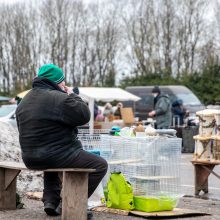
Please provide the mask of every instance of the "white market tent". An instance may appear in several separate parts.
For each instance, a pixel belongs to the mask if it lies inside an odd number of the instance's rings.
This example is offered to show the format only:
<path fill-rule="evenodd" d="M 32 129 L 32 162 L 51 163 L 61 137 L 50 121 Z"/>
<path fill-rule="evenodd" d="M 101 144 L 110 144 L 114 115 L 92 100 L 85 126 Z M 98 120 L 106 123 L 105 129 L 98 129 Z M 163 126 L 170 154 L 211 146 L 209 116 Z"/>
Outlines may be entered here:
<path fill-rule="evenodd" d="M 91 113 L 95 112 L 94 111 L 94 102 L 97 101 L 109 102 L 114 101 L 137 101 L 141 99 L 141 98 L 130 93 L 122 89 L 118 88 L 112 88 L 94 87 L 79 87 L 79 93 L 80 97 L 87 101 L 89 104 L 89 108 Z M 89 124 L 90 129 L 93 129 L 94 125 L 94 114 L 91 114 L 91 118 Z"/>

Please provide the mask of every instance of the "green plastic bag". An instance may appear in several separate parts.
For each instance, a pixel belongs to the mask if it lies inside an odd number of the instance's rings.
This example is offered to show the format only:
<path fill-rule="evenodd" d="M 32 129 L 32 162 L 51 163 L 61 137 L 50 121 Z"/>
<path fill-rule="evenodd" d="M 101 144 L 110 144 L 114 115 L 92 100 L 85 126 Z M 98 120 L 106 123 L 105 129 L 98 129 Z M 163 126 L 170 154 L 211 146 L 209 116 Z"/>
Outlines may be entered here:
<path fill-rule="evenodd" d="M 134 208 L 133 194 L 133 190 L 131 185 L 130 183 L 126 181 L 125 177 L 120 173 L 112 173 L 107 184 L 108 195 L 107 196 L 107 207 L 111 208 L 115 208 L 125 210 L 133 210 Z"/>
<path fill-rule="evenodd" d="M 167 196 L 153 197 L 152 197 L 134 196 L 134 200 L 135 210 L 147 212 L 165 211 L 169 211 L 173 210 L 176 206 L 177 202 L 177 200 L 178 199 Z"/>

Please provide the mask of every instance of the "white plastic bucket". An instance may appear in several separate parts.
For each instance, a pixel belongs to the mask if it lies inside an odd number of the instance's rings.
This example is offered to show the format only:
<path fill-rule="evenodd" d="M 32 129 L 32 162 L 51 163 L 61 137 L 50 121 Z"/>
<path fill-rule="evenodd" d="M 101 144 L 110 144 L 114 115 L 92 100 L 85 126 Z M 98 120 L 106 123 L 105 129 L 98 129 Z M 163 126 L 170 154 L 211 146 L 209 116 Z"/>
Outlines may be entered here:
<path fill-rule="evenodd" d="M 216 112 L 214 116 L 216 125 L 216 130 L 215 128 L 216 132 L 216 135 L 220 136 L 220 110 L 217 111 L 219 112 Z"/>

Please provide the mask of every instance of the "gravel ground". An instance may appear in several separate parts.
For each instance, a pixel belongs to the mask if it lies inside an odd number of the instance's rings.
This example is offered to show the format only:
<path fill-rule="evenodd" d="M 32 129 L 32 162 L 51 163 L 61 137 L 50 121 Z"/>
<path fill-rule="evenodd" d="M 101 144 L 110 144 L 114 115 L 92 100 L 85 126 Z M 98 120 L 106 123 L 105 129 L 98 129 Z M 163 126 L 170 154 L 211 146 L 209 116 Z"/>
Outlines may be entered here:
<path fill-rule="evenodd" d="M 43 203 L 40 201 L 23 198 L 22 201 L 25 204 L 25 208 L 11 211 L 0 211 L 0 219 L 3 220 L 33 220 L 31 219 L 42 220 L 44 219 L 49 220 L 59 220 L 62 218 L 58 217 L 47 217 L 43 210 Z M 177 218 L 179 219 L 183 219 L 206 220 L 219 220 L 220 218 L 220 201 L 218 200 L 208 200 L 200 199 L 192 197 L 184 197 L 180 199 L 178 206 L 180 208 L 185 208 L 197 211 L 205 212 L 211 214 L 211 216 L 201 216 L 193 217 Z M 105 213 L 101 213 L 93 212 L 94 214 L 93 220 L 140 220 L 145 218 L 130 216 L 123 216 Z"/>

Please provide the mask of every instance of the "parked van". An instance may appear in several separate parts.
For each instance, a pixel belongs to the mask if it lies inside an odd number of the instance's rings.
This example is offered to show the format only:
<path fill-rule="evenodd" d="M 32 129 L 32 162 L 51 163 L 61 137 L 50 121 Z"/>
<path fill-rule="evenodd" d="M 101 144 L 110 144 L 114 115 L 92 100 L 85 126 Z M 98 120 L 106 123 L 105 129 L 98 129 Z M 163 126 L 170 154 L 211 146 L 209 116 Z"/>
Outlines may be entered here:
<path fill-rule="evenodd" d="M 191 90 L 184 86 L 178 85 L 174 85 L 176 86 L 159 86 L 161 93 L 168 94 L 170 99 L 172 103 L 178 99 L 180 99 L 183 101 L 183 105 L 189 112 L 190 116 L 191 116 L 195 115 L 195 111 L 196 112 L 205 108 L 205 107 L 201 102 Z M 126 87 L 126 89 L 125 90 L 131 93 L 140 97 L 142 99 L 138 101 L 134 103 L 135 102 L 124 102 L 124 107 L 133 107 L 135 113 L 135 117 L 139 117 L 141 120 L 145 120 L 147 118 L 147 114 L 151 111 L 153 110 L 153 101 L 152 90 L 154 86 L 136 86 L 132 87 Z"/>

